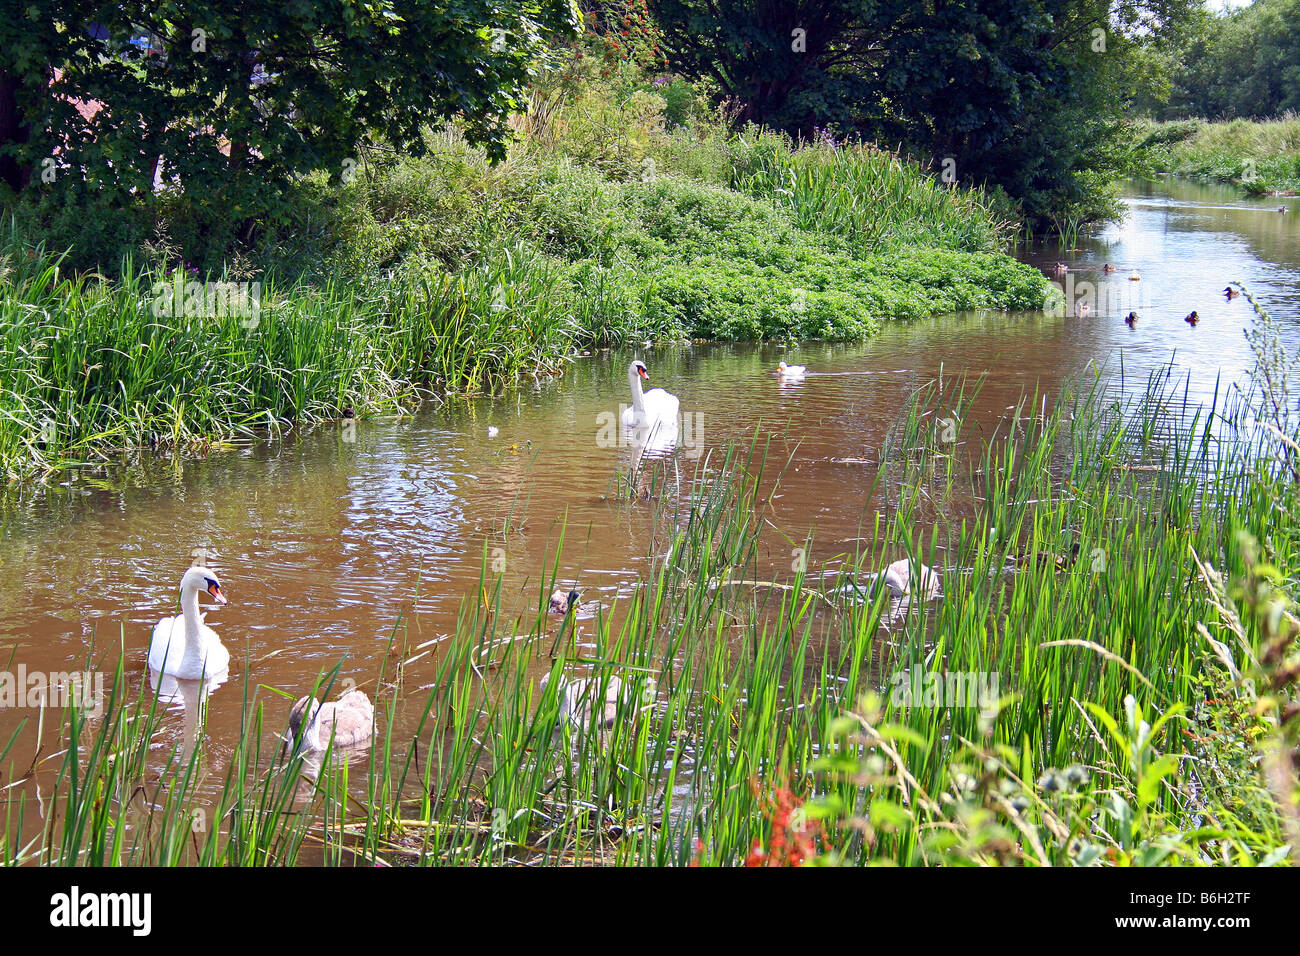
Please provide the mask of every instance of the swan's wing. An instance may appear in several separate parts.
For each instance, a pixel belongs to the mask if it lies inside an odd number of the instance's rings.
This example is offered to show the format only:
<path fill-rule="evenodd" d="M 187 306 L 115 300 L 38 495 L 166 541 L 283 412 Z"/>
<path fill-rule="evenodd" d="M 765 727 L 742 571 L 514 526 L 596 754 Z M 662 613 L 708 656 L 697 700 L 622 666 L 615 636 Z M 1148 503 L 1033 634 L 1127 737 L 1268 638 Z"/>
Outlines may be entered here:
<path fill-rule="evenodd" d="M 221 641 L 219 635 L 211 628 L 200 622 L 200 632 L 204 654 L 203 668 L 206 676 L 213 676 L 228 670 L 231 657 L 229 651 Z"/>
<path fill-rule="evenodd" d="M 334 708 L 334 737 L 336 746 L 353 746 L 368 740 L 371 736 L 373 725 L 373 706 L 367 696 L 361 691 L 350 691 L 337 701 Z"/>
<path fill-rule="evenodd" d="M 942 596 L 940 576 L 931 568 L 922 564 L 920 568 L 920 578 L 919 597 L 924 600 L 932 600 Z"/>
<path fill-rule="evenodd" d="M 898 594 L 905 594 L 909 591 L 911 573 L 909 560 L 905 558 L 894 562 L 886 568 L 884 578 L 886 586 Z"/>
<path fill-rule="evenodd" d="M 172 617 L 165 617 L 156 624 L 152 634 L 147 658 L 149 667 L 158 672 L 166 670 L 165 665 L 169 655 L 176 655 L 177 661 L 184 652 L 185 643 L 182 614 Z"/>
<path fill-rule="evenodd" d="M 680 402 L 678 398 L 662 389 L 655 389 L 645 394 L 645 399 L 649 416 L 653 419 L 661 419 L 676 418 L 680 408 Z"/>

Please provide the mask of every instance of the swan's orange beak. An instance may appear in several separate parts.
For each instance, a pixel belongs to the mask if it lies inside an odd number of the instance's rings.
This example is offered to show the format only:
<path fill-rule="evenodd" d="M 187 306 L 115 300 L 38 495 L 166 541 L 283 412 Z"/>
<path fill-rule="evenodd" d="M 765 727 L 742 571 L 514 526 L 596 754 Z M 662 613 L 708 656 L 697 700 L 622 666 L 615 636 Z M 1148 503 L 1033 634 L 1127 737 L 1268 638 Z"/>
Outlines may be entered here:
<path fill-rule="evenodd" d="M 208 587 L 207 592 L 215 601 L 219 605 L 227 604 L 227 600 L 218 584 L 213 583 Z"/>
<path fill-rule="evenodd" d="M 638 368 L 638 373 L 641 378 L 648 380 L 649 376 L 647 371 L 643 368 Z"/>

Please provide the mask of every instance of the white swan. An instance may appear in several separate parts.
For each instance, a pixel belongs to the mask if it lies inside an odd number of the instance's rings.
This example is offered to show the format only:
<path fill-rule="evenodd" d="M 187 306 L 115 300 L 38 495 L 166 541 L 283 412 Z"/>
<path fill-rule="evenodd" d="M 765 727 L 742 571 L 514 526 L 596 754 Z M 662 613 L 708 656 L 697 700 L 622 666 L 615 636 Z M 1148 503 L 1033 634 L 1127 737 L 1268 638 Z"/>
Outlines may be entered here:
<path fill-rule="evenodd" d="M 939 577 L 934 570 L 923 564 L 918 564 L 919 593 L 912 594 L 912 564 L 909 559 L 904 558 L 894 562 L 887 567 L 884 573 L 884 582 L 894 594 L 896 598 L 914 597 L 924 601 L 932 600 L 941 596 L 941 587 Z"/>
<path fill-rule="evenodd" d="M 230 655 L 215 632 L 203 622 L 203 615 L 199 610 L 198 592 L 206 591 L 219 606 L 227 603 L 216 574 L 205 567 L 190 567 L 180 581 L 182 614 L 162 619 L 153 630 L 148 656 L 148 667 L 161 674 L 188 680 L 210 678 L 228 671 Z"/>
<path fill-rule="evenodd" d="M 313 696 L 303 696 L 292 706 L 289 717 L 290 743 L 297 742 L 301 751 L 311 753 L 323 753 L 332 743 L 335 751 L 369 743 L 373 729 L 373 706 L 365 692 L 351 689 L 337 700 L 320 705 Z"/>
<path fill-rule="evenodd" d="M 778 366 L 777 373 L 784 379 L 796 379 L 803 378 L 806 374 L 807 370 L 805 366 L 795 365 L 788 365 L 784 362 L 780 362 Z"/>
<path fill-rule="evenodd" d="M 839 593 L 849 600 L 869 600 L 871 593 L 881 583 L 890 593 L 885 619 L 890 622 L 900 619 L 912 606 L 913 601 L 926 602 L 942 597 L 941 581 L 937 572 L 922 563 L 917 565 L 918 573 L 914 574 L 912 562 L 905 558 L 894 562 L 881 571 L 868 575 L 861 583 L 850 581 L 839 589 Z"/>
<path fill-rule="evenodd" d="M 645 430 L 649 432 L 649 441 L 656 447 L 671 442 L 675 443 L 678 429 L 678 417 L 680 404 L 678 398 L 662 389 L 655 389 L 643 393 L 641 379 L 648 379 L 647 369 L 643 361 L 637 360 L 629 366 L 628 375 L 633 401 L 632 406 L 623 410 L 622 418 L 623 426 L 630 431 Z"/>

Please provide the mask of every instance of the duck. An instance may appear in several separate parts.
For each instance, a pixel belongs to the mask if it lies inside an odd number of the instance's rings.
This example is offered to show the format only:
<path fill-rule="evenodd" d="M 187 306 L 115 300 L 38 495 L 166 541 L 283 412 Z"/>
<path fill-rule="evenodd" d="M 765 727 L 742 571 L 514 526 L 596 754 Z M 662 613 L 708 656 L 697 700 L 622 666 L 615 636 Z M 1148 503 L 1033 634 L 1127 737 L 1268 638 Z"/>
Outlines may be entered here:
<path fill-rule="evenodd" d="M 291 708 L 289 716 L 290 742 L 295 744 L 301 752 L 318 754 L 333 746 L 335 751 L 369 742 L 372 736 L 374 711 L 371 701 L 363 691 L 350 690 L 335 700 L 322 705 L 311 695 L 299 698 Z"/>
<path fill-rule="evenodd" d="M 180 581 L 181 614 L 163 618 L 153 629 L 148 655 L 148 667 L 157 673 L 183 680 L 198 680 L 224 674 L 229 668 L 230 654 L 214 631 L 204 623 L 204 616 L 199 609 L 199 592 L 206 592 L 218 606 L 228 603 L 216 573 L 203 566 L 187 568 Z"/>
<path fill-rule="evenodd" d="M 1103 273 L 1108 275 L 1113 273 L 1116 271 L 1115 267 L 1108 263 L 1103 267 Z"/>
<path fill-rule="evenodd" d="M 1131 328 L 1135 328 L 1139 317 L 1135 311 L 1131 311 L 1125 319 L 1125 323 Z"/>
<path fill-rule="evenodd" d="M 1199 317 L 1198 312 L 1194 310 L 1185 317 L 1184 321 L 1193 326 L 1195 326 L 1199 321 Z"/>
<path fill-rule="evenodd" d="M 1225 288 L 1224 293 L 1226 298 L 1230 300 L 1241 294 L 1239 290 L 1235 289 L 1230 285 Z"/>
<path fill-rule="evenodd" d="M 1133 270 L 1128 278 L 1131 281 L 1140 281 L 1140 276 L 1137 270 Z"/>
<path fill-rule="evenodd" d="M 1047 551 L 1041 551 L 1030 554 L 1023 554 L 1018 557 L 1017 563 L 1020 568 L 1026 569 L 1032 566 L 1043 568 L 1052 568 L 1058 571 L 1065 571 L 1074 564 L 1081 549 L 1079 542 L 1074 542 L 1067 554 L 1059 554 Z"/>
<path fill-rule="evenodd" d="M 784 362 L 779 362 L 777 370 L 777 374 L 784 379 L 796 379 L 803 378 L 806 374 L 807 370 L 805 366 L 797 365 L 788 365 Z"/>
<path fill-rule="evenodd" d="M 566 615 L 571 608 L 578 614 L 591 614 L 600 609 L 600 600 L 595 600 L 581 604 L 581 593 L 574 588 L 566 592 L 564 589 L 556 589 L 549 598 L 548 607 L 550 613 L 557 615 Z"/>
<path fill-rule="evenodd" d="M 1076 306 L 1076 315 L 1079 317 L 1085 317 L 1089 314 L 1090 306 L 1086 303 L 1078 303 Z"/>
<path fill-rule="evenodd" d="M 631 407 L 624 409 L 622 416 L 623 425 L 630 431 L 641 429 L 650 431 L 656 445 L 667 443 L 670 435 L 674 443 L 677 434 L 680 403 L 677 397 L 662 389 L 654 389 L 648 392 L 642 391 L 642 380 L 650 378 L 644 361 L 636 360 L 629 365 L 628 376 L 633 401 Z"/>
<path fill-rule="evenodd" d="M 1059 278 L 1064 277 L 1068 272 L 1068 266 L 1062 262 L 1057 262 L 1053 268 L 1053 275 Z"/>

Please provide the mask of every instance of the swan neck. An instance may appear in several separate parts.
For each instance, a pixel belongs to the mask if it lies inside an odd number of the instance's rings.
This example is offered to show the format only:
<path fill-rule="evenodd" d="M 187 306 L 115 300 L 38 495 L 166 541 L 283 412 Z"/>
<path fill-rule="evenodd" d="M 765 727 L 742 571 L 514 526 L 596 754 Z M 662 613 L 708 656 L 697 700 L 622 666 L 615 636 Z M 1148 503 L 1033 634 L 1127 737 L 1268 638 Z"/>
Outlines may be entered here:
<path fill-rule="evenodd" d="M 181 600 L 182 611 L 184 620 L 184 630 L 186 642 L 189 647 L 197 647 L 199 643 L 200 630 L 198 593 L 196 589 L 187 588 L 182 591 Z"/>
<path fill-rule="evenodd" d="M 629 372 L 629 378 L 633 399 L 633 407 L 636 411 L 641 412 L 645 410 L 643 389 L 639 373 L 634 366 Z"/>

